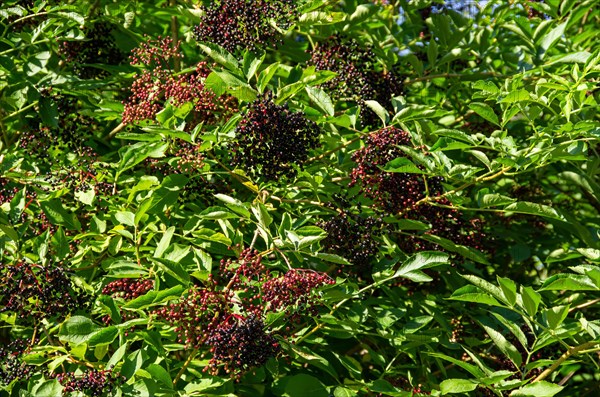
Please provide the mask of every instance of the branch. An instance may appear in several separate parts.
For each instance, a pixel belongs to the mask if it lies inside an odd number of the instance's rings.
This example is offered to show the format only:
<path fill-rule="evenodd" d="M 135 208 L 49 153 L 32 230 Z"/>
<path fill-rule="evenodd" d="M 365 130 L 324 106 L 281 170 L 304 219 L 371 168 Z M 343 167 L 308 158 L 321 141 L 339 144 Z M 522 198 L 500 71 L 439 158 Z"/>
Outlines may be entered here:
<path fill-rule="evenodd" d="M 550 367 L 545 370 L 531 382 L 534 383 L 543 380 L 549 376 L 553 372 L 564 362 L 570 357 L 578 354 L 582 351 L 600 344 L 600 342 L 595 342 L 587 342 L 578 346 L 573 347 L 569 349 L 554 362 Z"/>
<path fill-rule="evenodd" d="M 186 370 L 189 365 L 198 352 L 198 348 L 195 348 L 189 356 L 173 380 L 173 386 L 175 386 L 178 381 Z"/>

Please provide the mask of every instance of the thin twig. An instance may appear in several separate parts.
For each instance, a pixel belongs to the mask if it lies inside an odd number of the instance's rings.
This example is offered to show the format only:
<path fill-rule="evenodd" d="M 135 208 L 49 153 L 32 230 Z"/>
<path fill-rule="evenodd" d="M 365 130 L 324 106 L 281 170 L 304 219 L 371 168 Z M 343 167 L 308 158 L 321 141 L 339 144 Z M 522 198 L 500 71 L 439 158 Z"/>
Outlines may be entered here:
<path fill-rule="evenodd" d="M 571 313 L 578 310 L 586 308 L 600 302 L 600 298 L 599 298 L 592 300 L 573 307 L 569 309 L 569 313 Z"/>

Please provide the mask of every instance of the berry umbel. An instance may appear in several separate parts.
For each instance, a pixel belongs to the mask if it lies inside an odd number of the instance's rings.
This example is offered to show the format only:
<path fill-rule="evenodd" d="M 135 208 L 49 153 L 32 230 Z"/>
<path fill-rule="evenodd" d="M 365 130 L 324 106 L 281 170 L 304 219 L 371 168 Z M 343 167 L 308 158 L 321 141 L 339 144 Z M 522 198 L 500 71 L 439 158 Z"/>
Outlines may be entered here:
<path fill-rule="evenodd" d="M 222 0 L 211 2 L 210 6 L 202 8 L 203 14 L 200 24 L 196 26 L 194 30 L 195 36 L 198 41 L 217 44 L 231 52 L 243 49 L 248 49 L 254 52 L 259 49 L 263 49 L 269 46 L 281 44 L 282 36 L 281 31 L 287 29 L 296 17 L 296 2 L 289 0 Z"/>
<path fill-rule="evenodd" d="M 231 148 L 233 152 L 232 163 L 237 166 L 242 166 L 248 173 L 271 180 L 284 176 L 292 179 L 297 172 L 293 165 L 300 166 L 308 157 L 309 150 L 317 147 L 319 140 L 320 129 L 315 122 L 308 119 L 301 113 L 290 111 L 286 105 L 277 105 L 269 95 L 266 99 L 258 99 L 252 103 L 236 129 L 236 139 Z"/>

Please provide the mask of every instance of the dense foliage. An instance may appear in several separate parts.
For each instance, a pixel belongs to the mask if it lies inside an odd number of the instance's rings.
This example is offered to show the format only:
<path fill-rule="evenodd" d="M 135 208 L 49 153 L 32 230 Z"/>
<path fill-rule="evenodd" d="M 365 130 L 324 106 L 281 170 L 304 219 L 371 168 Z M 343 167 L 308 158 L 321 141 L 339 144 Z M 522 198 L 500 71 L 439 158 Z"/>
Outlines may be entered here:
<path fill-rule="evenodd" d="M 600 84 L 600 8 L 597 0 L 412 1 L 241 0 L 83 1 L 4 0 L 0 10 L 0 396 L 198 396 L 203 395 L 282 396 L 399 396 L 465 394 L 473 396 L 597 396 L 600 389 Z"/>

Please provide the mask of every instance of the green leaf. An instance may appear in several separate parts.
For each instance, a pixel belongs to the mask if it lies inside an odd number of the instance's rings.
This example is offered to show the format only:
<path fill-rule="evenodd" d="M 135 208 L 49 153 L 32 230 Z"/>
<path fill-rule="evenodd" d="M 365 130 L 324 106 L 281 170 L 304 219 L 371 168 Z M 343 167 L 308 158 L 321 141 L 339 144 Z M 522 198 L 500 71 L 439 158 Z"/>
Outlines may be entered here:
<path fill-rule="evenodd" d="M 188 272 L 185 270 L 181 264 L 175 261 L 165 258 L 152 258 L 153 261 L 158 264 L 159 268 L 160 268 L 173 277 L 179 282 L 183 285 L 187 286 L 189 284 L 190 280 Z"/>
<path fill-rule="evenodd" d="M 436 63 L 438 55 L 438 46 L 436 40 L 432 38 L 429 42 L 428 50 L 427 53 L 428 61 L 431 68 Z"/>
<path fill-rule="evenodd" d="M 168 144 L 165 142 L 154 142 L 150 143 L 146 142 L 140 142 L 133 145 L 121 147 L 118 152 L 121 159 L 118 165 L 117 173 L 117 177 L 125 171 L 144 161 L 147 157 L 156 158 L 164 157 L 166 149 L 168 148 Z"/>
<path fill-rule="evenodd" d="M 114 216 L 117 221 L 119 224 L 134 227 L 135 225 L 135 216 L 132 212 L 126 211 L 117 211 L 119 212 L 115 212 Z"/>
<path fill-rule="evenodd" d="M 512 397 L 551 397 L 557 394 L 563 390 L 564 386 L 557 385 L 546 381 L 539 381 L 537 382 L 531 383 L 511 392 L 509 396 Z"/>
<path fill-rule="evenodd" d="M 358 395 L 356 391 L 346 388 L 339 386 L 335 388 L 333 393 L 334 397 L 351 397 L 356 396 Z"/>
<path fill-rule="evenodd" d="M 533 317 L 537 313 L 539 305 L 541 301 L 541 295 L 537 292 L 531 287 L 525 287 L 521 286 L 521 294 L 523 302 L 523 306 L 529 315 Z"/>
<path fill-rule="evenodd" d="M 465 379 L 446 379 L 440 383 L 440 390 L 442 395 L 449 394 L 460 393 L 464 393 L 472 391 L 476 389 L 479 383 L 476 381 Z"/>
<path fill-rule="evenodd" d="M 422 174 L 426 174 L 426 172 L 420 169 L 409 159 L 405 157 L 399 157 L 395 159 L 388 162 L 382 169 L 387 172 L 398 173 L 407 173 Z"/>
<path fill-rule="evenodd" d="M 545 316 L 548 324 L 551 329 L 555 329 L 559 327 L 563 322 L 567 316 L 569 311 L 570 305 L 563 305 L 561 306 L 556 306 L 544 311 Z"/>
<path fill-rule="evenodd" d="M 437 266 L 448 263 L 449 258 L 448 254 L 435 251 L 423 251 L 413 255 L 406 261 L 402 265 L 394 274 L 391 279 L 399 277 L 407 278 L 416 281 L 422 281 L 426 279 L 432 280 L 422 272 L 420 270 Z"/>
<path fill-rule="evenodd" d="M 264 92 L 265 89 L 270 80 L 271 80 L 277 71 L 279 69 L 280 65 L 279 63 L 275 63 L 270 65 L 261 72 L 258 78 L 258 80 L 257 87 L 260 93 Z"/>
<path fill-rule="evenodd" d="M 462 287 L 457 290 L 447 299 L 477 303 L 485 304 L 495 306 L 503 306 L 496 299 L 475 286 L 471 285 L 467 285 Z"/>
<path fill-rule="evenodd" d="M 175 231 L 175 227 L 171 225 L 164 233 L 158 245 L 157 246 L 153 256 L 156 258 L 158 258 L 162 257 L 164 253 L 167 249 L 168 248 L 172 238 Z"/>
<path fill-rule="evenodd" d="M 173 389 L 173 385 L 171 377 L 167 370 L 163 366 L 156 364 L 149 364 L 145 369 L 152 375 L 153 379 L 157 380 L 161 384 L 169 389 Z"/>
<path fill-rule="evenodd" d="M 486 194 L 478 195 L 477 201 L 480 208 L 486 208 L 490 207 L 507 205 L 515 202 L 517 200 L 510 197 L 505 196 L 495 193 L 488 193 Z"/>
<path fill-rule="evenodd" d="M 325 261 L 337 264 L 348 265 L 352 265 L 349 261 L 342 257 L 338 255 L 320 252 L 314 255 L 312 256 L 314 256 Z"/>
<path fill-rule="evenodd" d="M 484 372 L 476 366 L 467 362 L 452 357 L 441 353 L 431 352 L 426 352 L 427 355 L 434 357 L 440 358 L 444 360 L 448 361 L 464 369 L 472 375 L 477 378 L 481 378 L 485 376 Z"/>
<path fill-rule="evenodd" d="M 564 218 L 553 208 L 549 206 L 537 203 L 522 201 L 521 201 L 511 204 L 504 208 L 505 211 L 510 212 L 526 214 L 535 215 L 550 218 L 564 220 Z"/>
<path fill-rule="evenodd" d="M 522 362 L 522 357 L 517 348 L 506 339 L 502 334 L 491 327 L 485 324 L 481 324 L 499 350 L 513 362 L 518 369 Z"/>
<path fill-rule="evenodd" d="M 493 284 L 489 282 L 474 275 L 460 275 L 474 285 L 486 292 L 490 294 L 495 298 L 501 301 L 505 300 L 501 289 Z"/>
<path fill-rule="evenodd" d="M 490 106 L 484 103 L 480 102 L 473 102 L 468 105 L 471 110 L 472 110 L 486 120 L 500 127 L 500 125 L 498 117 Z"/>
<path fill-rule="evenodd" d="M 87 317 L 81 316 L 72 316 L 62 324 L 59 331 L 59 339 L 63 342 L 68 342 L 76 345 L 86 343 L 90 338 L 93 333 L 97 331 L 100 327 Z"/>
<path fill-rule="evenodd" d="M 312 11 L 302 14 L 298 19 L 298 24 L 301 25 L 313 26 L 322 25 L 328 25 L 343 21 L 346 17 L 347 14 L 342 12 L 330 12 L 316 11 Z"/>
<path fill-rule="evenodd" d="M 197 43 L 202 51 L 216 62 L 230 70 L 242 74 L 239 68 L 239 64 L 235 57 L 225 49 L 217 44 L 207 42 Z"/>
<path fill-rule="evenodd" d="M 567 25 L 567 20 L 553 29 L 548 33 L 539 41 L 539 45 L 537 53 L 538 59 L 543 59 L 550 48 L 552 48 L 560 38 L 564 35 L 565 29 Z"/>
<path fill-rule="evenodd" d="M 381 119 L 384 126 L 388 124 L 389 118 L 389 114 L 387 110 L 378 102 L 374 100 L 365 100 L 364 103 Z"/>
<path fill-rule="evenodd" d="M 51 97 L 46 96 L 42 96 L 39 101 L 40 108 L 39 113 L 43 123 L 47 126 L 53 128 L 58 128 L 58 109 L 56 104 Z"/>
<path fill-rule="evenodd" d="M 512 91 L 505 96 L 500 102 L 501 103 L 514 103 L 526 101 L 530 101 L 531 97 L 528 91 L 522 89 L 518 90 Z"/>
<path fill-rule="evenodd" d="M 549 277 L 543 284 L 539 291 L 553 290 L 570 291 L 596 291 L 600 289 L 594 282 L 594 281 L 587 276 L 583 275 L 569 274 L 562 273 Z"/>
<path fill-rule="evenodd" d="M 333 103 L 330 96 L 323 90 L 319 88 L 310 86 L 306 86 L 305 88 L 310 99 L 323 111 L 330 116 L 334 116 L 335 111 Z"/>
<path fill-rule="evenodd" d="M 36 384 L 32 391 L 32 397 L 60 397 L 64 394 L 62 392 L 64 387 L 55 379 L 50 379 L 52 380 L 47 380 L 40 383 Z"/>
<path fill-rule="evenodd" d="M 110 344 L 115 340 L 118 335 L 118 328 L 114 326 L 108 326 L 110 327 L 103 328 L 91 333 L 87 342 L 90 346 L 101 345 L 106 345 Z"/>
<path fill-rule="evenodd" d="M 180 297 L 185 289 L 182 285 L 177 285 L 177 286 L 164 290 L 157 291 L 153 290 L 126 303 L 123 307 L 129 309 L 143 309 L 152 306 L 157 305 L 169 300 Z"/>
<path fill-rule="evenodd" d="M 48 219 L 52 224 L 65 227 L 70 230 L 81 230 L 81 224 L 75 214 L 66 210 L 63 206 L 61 200 L 57 198 L 44 201 L 40 201 L 40 206 L 46 215 Z"/>
<path fill-rule="evenodd" d="M 517 287 L 514 281 L 510 279 L 497 276 L 497 279 L 504 296 L 509 304 L 513 307 L 516 302 L 517 298 Z"/>
<path fill-rule="evenodd" d="M 286 379 L 285 393 L 281 396 L 290 397 L 328 397 L 329 393 L 323 384 L 316 378 L 310 375 L 304 374 L 299 374 Z"/>
<path fill-rule="evenodd" d="M 236 213 L 246 218 L 251 218 L 251 213 L 243 203 L 239 200 L 227 195 L 218 193 L 220 194 L 215 194 L 216 198 L 225 203 L 226 207 L 230 209 Z"/>

